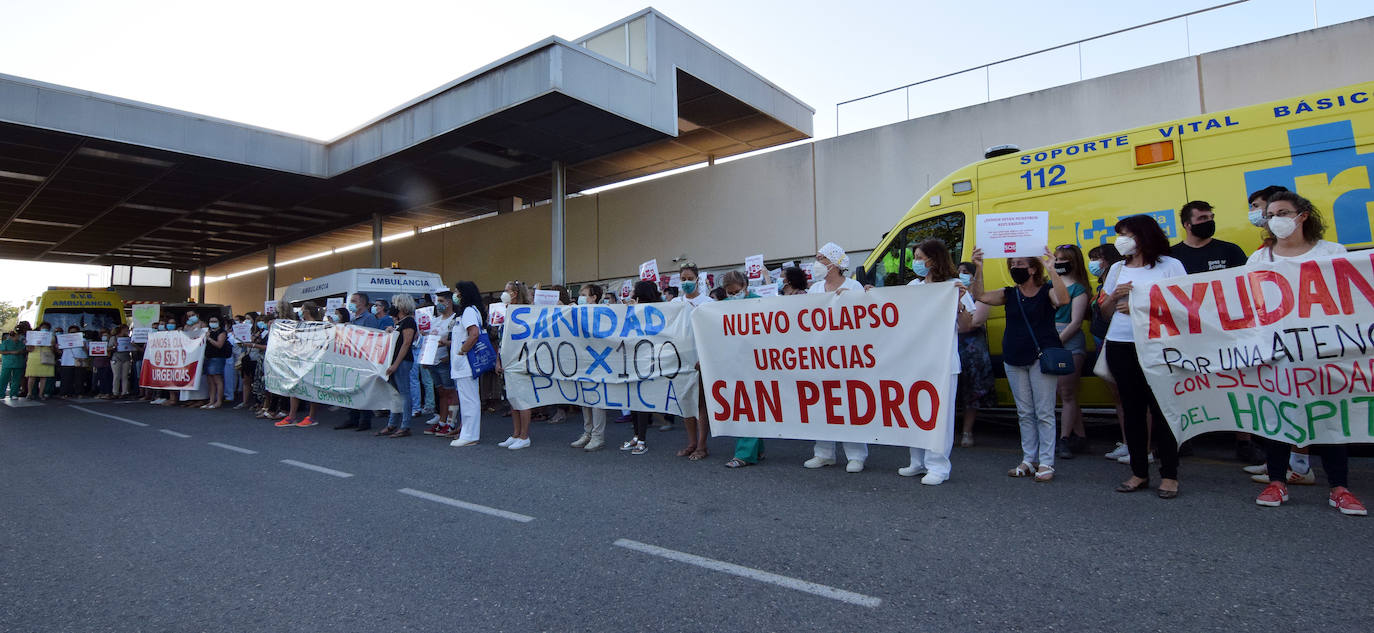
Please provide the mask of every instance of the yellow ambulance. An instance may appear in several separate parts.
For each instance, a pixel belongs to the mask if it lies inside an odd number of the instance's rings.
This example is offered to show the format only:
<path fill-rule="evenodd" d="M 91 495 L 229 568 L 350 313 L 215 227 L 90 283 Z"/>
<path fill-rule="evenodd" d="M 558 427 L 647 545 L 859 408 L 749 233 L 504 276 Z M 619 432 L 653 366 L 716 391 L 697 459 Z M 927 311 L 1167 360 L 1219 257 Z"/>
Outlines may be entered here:
<path fill-rule="evenodd" d="M 1215 207 L 1218 239 L 1236 243 L 1249 253 L 1259 246 L 1262 233 L 1248 222 L 1248 194 L 1271 185 L 1283 186 L 1311 200 L 1327 219 L 1326 239 L 1340 242 L 1353 250 L 1374 245 L 1371 231 L 1374 203 L 1374 81 L 1303 96 L 1122 131 L 1026 151 L 1014 150 L 956 170 L 927 192 L 886 235 L 856 274 L 861 282 L 878 286 L 906 284 L 912 277 L 910 248 L 931 237 L 944 239 L 957 261 L 968 259 L 973 249 L 976 215 L 1039 211 L 1049 213 L 1050 246 L 1077 243 L 1086 254 L 1092 247 L 1111 241 L 1117 219 L 1144 213 L 1157 220 L 1173 244 L 1183 239 L 1178 210 L 1187 200 L 1205 200 Z M 996 307 L 988 323 L 988 340 L 999 376 L 1003 311 Z M 984 264 L 985 284 L 991 288 L 1012 285 L 1003 259 L 990 259 Z M 1100 380 L 1089 378 L 1080 397 L 1085 405 L 1106 406 L 1112 402 Z M 1004 380 L 999 380 L 999 403 L 1013 406 Z"/>
<path fill-rule="evenodd" d="M 19 320 L 28 322 L 35 328 L 45 321 L 50 323 L 55 331 L 65 331 L 70 325 L 76 325 L 84 331 L 106 329 L 127 323 L 122 299 L 118 293 L 108 290 L 84 288 L 51 288 L 27 303 L 19 312 Z"/>

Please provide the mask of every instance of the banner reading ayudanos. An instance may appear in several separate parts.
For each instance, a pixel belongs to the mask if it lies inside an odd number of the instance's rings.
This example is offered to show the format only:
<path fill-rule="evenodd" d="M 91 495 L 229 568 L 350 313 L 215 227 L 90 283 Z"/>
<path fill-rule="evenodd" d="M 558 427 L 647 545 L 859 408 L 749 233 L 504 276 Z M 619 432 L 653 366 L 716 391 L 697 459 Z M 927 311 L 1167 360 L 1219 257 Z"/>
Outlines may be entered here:
<path fill-rule="evenodd" d="M 279 319 L 273 321 L 264 358 L 264 381 L 268 391 L 305 400 L 362 410 L 394 410 L 400 406 L 400 396 L 387 380 L 386 370 L 393 359 L 397 333 L 345 324 Z"/>
<path fill-rule="evenodd" d="M 517 410 L 552 404 L 566 404 L 609 409 L 624 409 L 696 417 L 698 405 L 697 355 L 688 317 L 689 303 L 654 303 L 634 305 L 562 306 L 509 305 L 500 348 L 508 399 Z"/>
<path fill-rule="evenodd" d="M 199 388 L 201 380 L 205 342 L 205 336 L 191 337 L 180 331 L 151 332 L 148 337 L 139 374 L 140 386 L 146 388 L 176 390 L 193 390 Z"/>
<path fill-rule="evenodd" d="M 952 282 L 919 286 L 707 303 L 692 314 L 706 393 L 706 411 L 713 435 L 843 441 L 942 449 L 948 408 L 955 405 L 949 389 L 954 349 L 957 290 Z"/>
<path fill-rule="evenodd" d="M 1374 264 L 1368 251 L 1334 258 L 1254 265 L 1164 280 L 1132 291 L 1131 313 L 1136 342 L 1144 372 L 1174 433 L 1180 441 L 1211 431 L 1241 431 L 1296 445 L 1374 442 Z"/>

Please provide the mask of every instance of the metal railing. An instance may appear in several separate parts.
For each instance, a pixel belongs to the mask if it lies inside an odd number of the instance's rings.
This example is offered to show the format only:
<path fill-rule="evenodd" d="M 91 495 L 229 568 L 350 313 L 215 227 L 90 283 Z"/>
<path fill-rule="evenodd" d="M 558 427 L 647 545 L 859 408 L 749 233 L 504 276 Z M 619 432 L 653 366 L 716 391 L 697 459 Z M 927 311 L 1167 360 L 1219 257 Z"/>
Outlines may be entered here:
<path fill-rule="evenodd" d="M 1078 81 L 1084 80 L 1082 48 L 1084 44 L 1155 26 L 1182 20 L 1184 24 L 1186 45 L 1189 57 L 1193 54 L 1191 36 L 1187 21 L 1190 17 L 1246 3 L 1251 0 L 1233 0 L 1224 3 L 1121 29 L 1007 58 L 926 79 L 837 103 L 835 107 L 836 135 L 841 135 L 841 107 L 873 99 L 901 91 L 906 93 L 906 118 L 891 120 L 880 125 L 911 119 L 911 89 L 936 82 L 979 72 L 984 72 L 984 103 L 992 101 L 993 90 L 991 72 L 994 67 L 1040 55 L 1072 48 L 1077 48 L 1078 64 Z M 1317 25 L 1316 0 L 1313 0 L 1313 25 Z M 870 129 L 874 125 L 858 129 Z"/>

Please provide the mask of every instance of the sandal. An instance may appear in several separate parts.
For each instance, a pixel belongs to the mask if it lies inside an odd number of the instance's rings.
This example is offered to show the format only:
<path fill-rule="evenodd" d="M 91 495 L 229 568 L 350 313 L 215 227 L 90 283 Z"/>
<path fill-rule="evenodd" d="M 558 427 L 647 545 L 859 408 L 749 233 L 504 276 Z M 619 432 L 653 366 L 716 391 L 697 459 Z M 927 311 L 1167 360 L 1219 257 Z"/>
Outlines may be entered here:
<path fill-rule="evenodd" d="M 752 465 L 747 462 L 738 458 L 733 458 L 725 463 L 725 467 L 730 468 L 740 468 Z"/>
<path fill-rule="evenodd" d="M 373 435 L 378 436 L 388 436 L 396 431 L 398 427 L 387 426 Z"/>
<path fill-rule="evenodd" d="M 1015 478 L 1020 478 L 1032 476 L 1035 474 L 1034 468 L 1028 462 L 1023 462 L 1014 469 L 1008 471 L 1008 476 Z"/>
<path fill-rule="evenodd" d="M 707 451 L 703 449 L 697 449 L 688 456 L 689 461 L 698 461 L 708 457 Z"/>
<path fill-rule="evenodd" d="M 1149 487 L 1149 480 L 1145 479 L 1140 483 L 1134 486 L 1131 486 L 1124 482 L 1119 485 L 1115 488 L 1115 492 L 1126 493 L 1134 492 L 1146 489 Z"/>
<path fill-rule="evenodd" d="M 675 454 L 679 457 L 686 457 L 695 453 L 697 449 L 695 445 L 690 445 L 680 450 Z"/>
<path fill-rule="evenodd" d="M 1048 482 L 1053 480 L 1055 471 L 1052 467 L 1046 466 L 1042 466 L 1040 471 L 1039 469 L 1035 474 L 1033 479 L 1037 482 Z"/>

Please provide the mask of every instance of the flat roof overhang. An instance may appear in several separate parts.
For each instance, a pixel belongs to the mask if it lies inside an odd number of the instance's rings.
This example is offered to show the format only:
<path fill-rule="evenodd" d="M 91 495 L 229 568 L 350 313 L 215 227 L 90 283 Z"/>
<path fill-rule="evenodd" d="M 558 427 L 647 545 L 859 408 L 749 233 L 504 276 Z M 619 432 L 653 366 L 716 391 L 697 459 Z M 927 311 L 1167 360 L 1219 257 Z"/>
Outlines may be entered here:
<path fill-rule="evenodd" d="M 811 109 L 655 11 L 648 8 L 576 41 L 548 38 L 422 96 L 333 141 L 325 142 L 0 74 L 0 257 L 41 261 L 164 266 L 184 269 L 218 262 L 310 238 L 315 247 L 336 248 L 371 239 L 371 218 L 380 213 L 387 234 L 488 214 L 504 199 L 547 200 L 551 193 L 553 160 L 567 164 L 567 190 L 573 192 L 806 138 L 811 135 Z M 641 70 L 597 53 L 582 43 L 636 21 L 645 27 L 649 63 Z"/>

